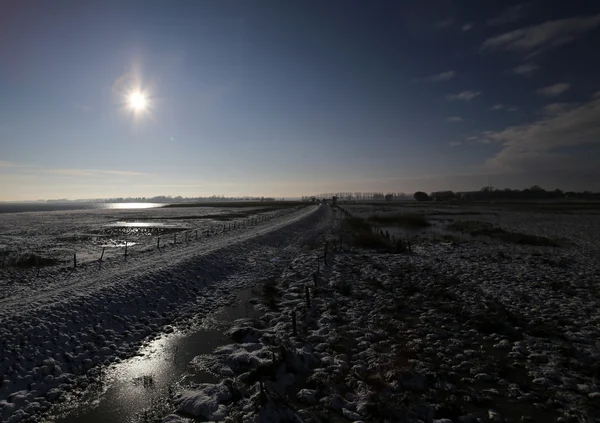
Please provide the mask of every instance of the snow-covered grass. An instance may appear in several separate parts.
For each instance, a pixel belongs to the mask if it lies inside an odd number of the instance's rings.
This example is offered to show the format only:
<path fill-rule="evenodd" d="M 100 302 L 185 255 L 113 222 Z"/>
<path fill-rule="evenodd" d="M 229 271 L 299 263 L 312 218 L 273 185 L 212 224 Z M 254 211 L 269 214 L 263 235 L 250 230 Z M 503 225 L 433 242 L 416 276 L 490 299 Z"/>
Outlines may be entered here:
<path fill-rule="evenodd" d="M 32 273 L 4 273 L 2 277 L 3 294 L 0 303 L 0 422 L 36 421 L 36 413 L 49 407 L 52 402 L 60 401 L 68 391 L 84 389 L 100 372 L 100 365 L 134 355 L 143 340 L 160 332 L 163 326 L 183 321 L 192 315 L 207 313 L 231 301 L 231 292 L 252 285 L 255 280 L 269 277 L 276 267 L 272 263 L 291 259 L 310 237 L 327 225 L 331 211 L 328 207 L 311 206 L 297 211 L 274 216 L 270 220 L 193 242 L 183 243 L 159 250 L 151 250 L 124 260 L 108 260 L 100 266 L 95 263 L 82 264 L 75 270 L 56 269 L 43 274 L 45 278 L 38 278 Z M 4 279 L 8 274 L 12 279 Z"/>
<path fill-rule="evenodd" d="M 385 254 L 354 248 L 335 252 L 315 283 L 316 257 L 323 250 L 312 250 L 298 256 L 269 290 L 271 298 L 259 307 L 266 312 L 260 320 L 240 320 L 229 333 L 236 343 L 195 359 L 193 365 L 218 375 L 233 396 L 217 401 L 231 422 L 296 421 L 480 422 L 494 421 L 587 422 L 600 420 L 600 328 L 600 300 L 598 248 L 594 241 L 600 232 L 600 216 L 577 216 L 501 213 L 500 222 L 507 230 L 539 236 L 557 235 L 568 242 L 559 248 L 474 240 L 459 243 L 421 240 L 410 254 Z M 193 398 L 214 408 L 214 397 L 206 398 L 205 387 L 187 386 L 179 398 Z M 297 314 L 297 336 L 292 333 L 292 312 Z M 580 236 L 582 227 L 594 231 L 592 235 Z M 497 219 L 482 213 L 481 221 Z M 310 307 L 305 298 L 307 287 L 311 296 Z M 473 219 L 469 214 L 451 217 Z M 330 241 L 336 240 L 338 233 L 331 233 Z"/>
<path fill-rule="evenodd" d="M 33 260 L 28 267 L 55 265 L 73 266 L 73 254 L 76 253 L 79 264 L 90 261 L 96 261 L 101 257 L 103 246 L 106 249 L 103 259 L 123 256 L 126 241 L 131 255 L 156 248 L 159 236 L 163 246 L 173 243 L 176 235 L 178 242 L 188 241 L 195 240 L 198 232 L 199 238 L 205 237 L 208 230 L 212 235 L 234 226 L 246 225 L 252 218 L 260 216 L 267 219 L 297 211 L 300 207 L 288 207 L 284 209 L 276 209 L 272 207 L 197 207 L 175 208 L 162 207 L 141 209 L 103 209 L 45 212 L 5 213 L 0 215 L 0 279 L 13 278 L 6 272 L 15 273 L 15 269 L 11 272 L 11 267 L 26 267 L 18 265 L 22 258 L 34 254 L 43 260 Z"/>

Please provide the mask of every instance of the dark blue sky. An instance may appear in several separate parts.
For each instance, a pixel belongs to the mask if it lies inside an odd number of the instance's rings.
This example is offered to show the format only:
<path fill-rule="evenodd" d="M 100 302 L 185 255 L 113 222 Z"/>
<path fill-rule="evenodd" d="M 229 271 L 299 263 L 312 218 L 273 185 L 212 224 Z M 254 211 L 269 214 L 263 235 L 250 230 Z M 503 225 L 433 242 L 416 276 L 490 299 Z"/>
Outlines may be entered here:
<path fill-rule="evenodd" d="M 0 200 L 132 196 L 217 194 L 295 196 L 331 191 L 401 191 L 480 188 L 485 185 L 521 187 L 537 184 L 550 188 L 600 190 L 600 22 L 600 3 L 593 1 L 467 1 L 434 0 L 417 2 L 317 1 L 312 2 L 220 1 L 24 1 L 0 4 Z M 138 89 L 147 96 L 148 109 L 134 114 L 126 103 L 128 94 Z"/>

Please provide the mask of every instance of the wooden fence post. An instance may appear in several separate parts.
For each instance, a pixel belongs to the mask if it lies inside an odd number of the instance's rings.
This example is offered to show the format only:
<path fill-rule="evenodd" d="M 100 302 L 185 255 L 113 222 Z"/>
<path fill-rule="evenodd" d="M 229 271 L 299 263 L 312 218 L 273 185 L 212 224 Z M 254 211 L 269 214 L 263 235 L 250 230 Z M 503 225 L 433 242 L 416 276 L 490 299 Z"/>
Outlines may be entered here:
<path fill-rule="evenodd" d="M 125 257 L 127 257 L 128 253 L 128 243 L 129 242 L 125 241 Z"/>
<path fill-rule="evenodd" d="M 74 268 L 78 267 L 77 266 L 76 252 L 75 254 L 74 252 L 73 258 L 74 264 Z"/>
<path fill-rule="evenodd" d="M 101 258 L 100 256 L 100 261 L 104 260 L 103 259 L 103 258 L 105 251 L 105 247 L 103 247 L 102 249 Z"/>
<path fill-rule="evenodd" d="M 160 237 L 158 237 L 157 242 L 157 248 L 160 249 Z"/>

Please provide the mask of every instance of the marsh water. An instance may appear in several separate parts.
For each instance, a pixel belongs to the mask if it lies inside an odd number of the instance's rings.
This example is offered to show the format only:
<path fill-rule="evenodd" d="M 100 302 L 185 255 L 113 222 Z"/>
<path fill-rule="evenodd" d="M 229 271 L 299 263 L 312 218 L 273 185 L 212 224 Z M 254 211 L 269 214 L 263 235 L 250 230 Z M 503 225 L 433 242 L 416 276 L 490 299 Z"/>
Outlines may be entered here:
<path fill-rule="evenodd" d="M 166 402 L 171 390 L 178 383 L 188 381 L 196 383 L 213 383 L 217 381 L 213 375 L 195 370 L 191 373 L 189 365 L 194 357 L 203 354 L 209 354 L 217 347 L 231 342 L 223 333 L 225 328 L 238 318 L 255 317 L 259 314 L 247 302 L 252 296 L 252 289 L 246 289 L 239 292 L 237 304 L 223 308 L 203 319 L 203 323 L 194 329 L 163 334 L 140 348 L 138 355 L 111 366 L 107 369 L 101 381 L 90 387 L 82 397 L 61 405 L 48 420 L 55 423 L 106 423 L 130 423 L 142 421 L 145 411 L 158 407 Z"/>

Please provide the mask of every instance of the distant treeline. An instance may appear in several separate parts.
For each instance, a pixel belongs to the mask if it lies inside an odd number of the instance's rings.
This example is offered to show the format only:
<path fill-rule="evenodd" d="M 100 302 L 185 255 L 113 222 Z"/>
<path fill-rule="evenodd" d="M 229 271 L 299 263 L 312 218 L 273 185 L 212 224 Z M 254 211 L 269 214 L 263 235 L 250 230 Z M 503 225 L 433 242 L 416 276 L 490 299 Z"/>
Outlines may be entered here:
<path fill-rule="evenodd" d="M 543 200 L 572 198 L 573 199 L 600 199 L 600 193 L 594 193 L 590 191 L 577 192 L 571 191 L 566 192 L 559 189 L 551 190 L 546 190 L 537 185 L 522 190 L 514 189 L 499 189 L 489 186 L 484 187 L 477 191 L 463 192 L 443 191 L 433 192 L 429 195 L 421 192 L 415 193 L 414 198 L 423 201 L 431 200 L 436 201 L 463 200 L 470 201 L 501 200 Z M 422 194 L 427 196 L 426 198 Z"/>
<path fill-rule="evenodd" d="M 318 199 L 331 199 L 335 198 L 340 201 L 353 201 L 376 200 L 385 200 L 389 201 L 396 200 L 409 200 L 413 199 L 412 195 L 407 194 L 403 192 L 390 193 L 376 192 L 340 192 L 336 193 L 325 193 L 312 196 L 303 196 L 301 201 L 315 201 Z"/>
<path fill-rule="evenodd" d="M 600 193 L 594 193 L 590 191 L 577 192 L 571 191 L 564 191 L 559 189 L 551 190 L 546 190 L 537 185 L 522 190 L 506 188 L 507 189 L 499 189 L 489 186 L 484 187 L 477 191 L 439 191 L 428 194 L 424 192 L 420 191 L 413 194 L 407 194 L 403 192 L 388 193 L 378 192 L 348 192 L 326 193 L 310 196 L 303 196 L 301 201 L 314 202 L 321 199 L 331 199 L 335 198 L 339 201 L 403 201 L 407 200 L 428 201 L 441 201 L 462 200 L 466 201 L 507 200 L 533 200 L 556 199 L 600 199 Z"/>

